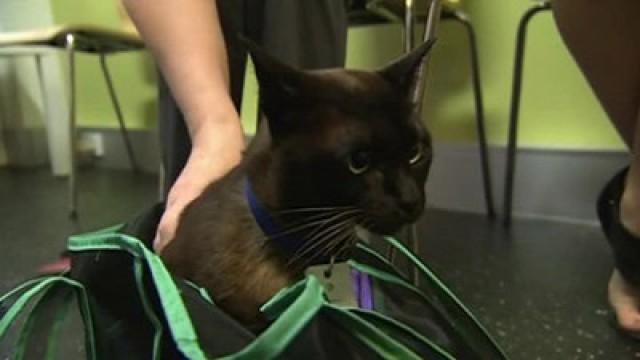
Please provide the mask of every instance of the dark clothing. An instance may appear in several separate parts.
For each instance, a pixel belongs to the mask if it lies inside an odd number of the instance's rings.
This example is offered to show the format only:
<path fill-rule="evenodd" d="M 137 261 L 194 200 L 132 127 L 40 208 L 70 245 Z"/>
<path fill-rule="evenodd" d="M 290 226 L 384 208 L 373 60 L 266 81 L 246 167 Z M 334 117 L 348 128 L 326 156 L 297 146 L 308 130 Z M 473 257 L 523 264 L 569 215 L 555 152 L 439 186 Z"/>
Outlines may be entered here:
<path fill-rule="evenodd" d="M 238 40 L 238 35 L 242 34 L 260 44 L 270 53 L 285 62 L 296 67 L 308 69 L 332 67 L 344 66 L 346 47 L 347 19 L 345 0 L 217 0 L 218 10 L 228 53 L 232 100 L 239 112 L 242 99 L 247 54 Z M 187 161 L 190 151 L 191 144 L 184 118 L 163 77 L 159 76 L 159 128 L 166 195 Z"/>

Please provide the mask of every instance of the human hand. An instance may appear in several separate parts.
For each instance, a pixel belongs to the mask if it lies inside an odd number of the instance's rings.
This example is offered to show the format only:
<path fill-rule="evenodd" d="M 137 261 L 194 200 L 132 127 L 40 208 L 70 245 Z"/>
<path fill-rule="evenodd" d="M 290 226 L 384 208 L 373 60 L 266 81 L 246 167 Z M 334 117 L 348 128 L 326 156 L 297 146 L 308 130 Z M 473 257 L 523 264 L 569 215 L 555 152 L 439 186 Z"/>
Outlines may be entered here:
<path fill-rule="evenodd" d="M 170 242 L 174 238 L 181 214 L 187 205 L 203 192 L 208 185 L 222 177 L 230 170 L 239 163 L 244 145 L 243 135 L 240 125 L 240 121 L 236 118 L 214 123 L 206 130 L 199 130 L 197 135 L 192 135 L 192 149 L 188 160 L 184 168 L 169 192 L 167 199 L 165 211 L 159 223 L 153 245 L 156 253 L 160 253 Z"/>

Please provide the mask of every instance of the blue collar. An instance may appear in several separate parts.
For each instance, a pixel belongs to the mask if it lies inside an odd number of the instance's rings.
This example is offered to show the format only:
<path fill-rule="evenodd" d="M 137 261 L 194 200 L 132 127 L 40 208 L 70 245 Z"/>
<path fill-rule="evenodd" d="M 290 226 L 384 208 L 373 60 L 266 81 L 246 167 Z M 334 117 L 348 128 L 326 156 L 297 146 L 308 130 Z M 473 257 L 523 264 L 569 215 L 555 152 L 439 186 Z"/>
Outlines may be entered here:
<path fill-rule="evenodd" d="M 303 250 L 306 240 L 304 235 L 309 232 L 302 231 L 284 234 L 281 226 L 270 214 L 266 208 L 261 204 L 254 191 L 249 180 L 245 178 L 244 192 L 253 216 L 261 229 L 270 241 L 274 242 L 276 247 L 290 256 L 294 256 Z M 303 257 L 305 264 L 310 265 L 328 264 L 331 260 L 330 256 L 314 254 L 311 250 L 309 254 L 304 254 Z"/>

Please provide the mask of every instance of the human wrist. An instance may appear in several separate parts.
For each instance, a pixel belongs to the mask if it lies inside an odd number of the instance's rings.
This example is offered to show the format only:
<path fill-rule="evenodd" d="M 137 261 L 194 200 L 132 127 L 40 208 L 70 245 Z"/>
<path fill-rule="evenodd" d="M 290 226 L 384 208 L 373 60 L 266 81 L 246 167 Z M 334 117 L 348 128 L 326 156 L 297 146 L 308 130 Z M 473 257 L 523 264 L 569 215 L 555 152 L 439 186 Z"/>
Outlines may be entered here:
<path fill-rule="evenodd" d="M 206 110 L 186 115 L 185 117 L 192 145 L 192 149 L 206 151 L 215 149 L 222 145 L 216 141 L 226 142 L 235 138 L 242 138 L 242 130 L 239 117 L 233 106 L 229 107 L 224 106 L 213 110 Z"/>
<path fill-rule="evenodd" d="M 213 174 L 217 177 L 222 175 L 240 162 L 245 145 L 244 140 L 244 136 L 239 119 L 233 117 L 224 119 L 217 118 L 208 122 L 198 129 L 197 133 L 193 133 L 191 151 L 188 163 L 189 167 L 196 169 L 201 172 L 208 174 Z"/>

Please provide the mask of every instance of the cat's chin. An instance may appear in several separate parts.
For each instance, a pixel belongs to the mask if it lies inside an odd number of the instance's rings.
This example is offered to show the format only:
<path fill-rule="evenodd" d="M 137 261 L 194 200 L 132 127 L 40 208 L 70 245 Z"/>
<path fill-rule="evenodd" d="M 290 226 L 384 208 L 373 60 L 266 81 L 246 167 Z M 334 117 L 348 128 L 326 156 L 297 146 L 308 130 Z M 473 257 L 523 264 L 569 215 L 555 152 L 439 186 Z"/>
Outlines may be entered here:
<path fill-rule="evenodd" d="M 395 222 L 393 223 L 380 223 L 368 224 L 368 226 L 362 228 L 366 231 L 372 233 L 376 235 L 385 236 L 392 236 L 398 233 L 403 226 L 408 225 L 408 223 L 401 223 Z"/>

